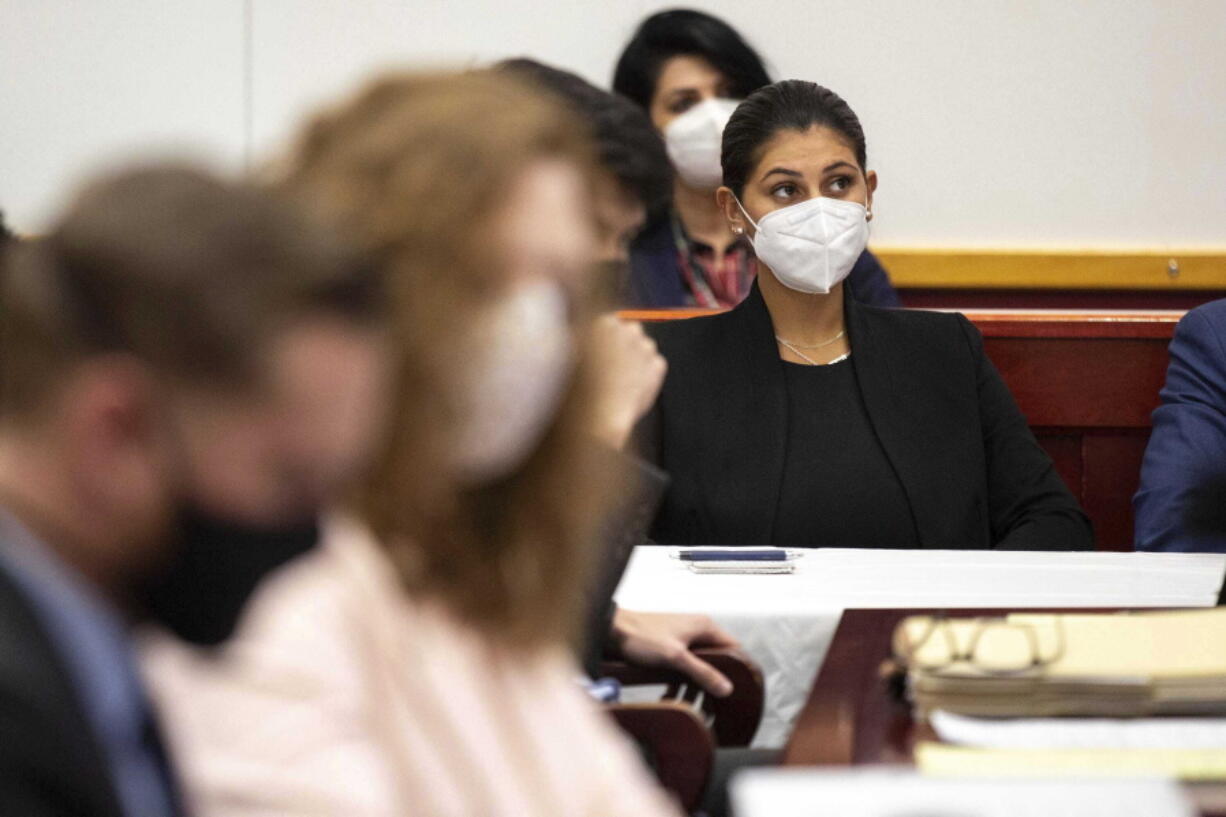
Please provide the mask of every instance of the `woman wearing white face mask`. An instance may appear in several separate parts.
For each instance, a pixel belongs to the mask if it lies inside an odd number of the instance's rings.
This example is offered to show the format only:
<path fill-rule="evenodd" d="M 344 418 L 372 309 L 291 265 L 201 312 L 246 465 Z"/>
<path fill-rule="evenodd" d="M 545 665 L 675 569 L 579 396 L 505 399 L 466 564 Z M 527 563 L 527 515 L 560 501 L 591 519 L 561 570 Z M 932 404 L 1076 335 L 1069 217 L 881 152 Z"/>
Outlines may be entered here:
<path fill-rule="evenodd" d="M 676 812 L 621 736 L 580 688 L 568 638 L 579 615 L 591 543 L 610 493 L 620 487 L 589 442 L 600 391 L 586 331 L 592 320 L 591 150 L 581 127 L 555 105 L 506 76 L 478 73 L 452 76 L 389 76 L 307 127 L 290 164 L 288 186 L 369 251 L 371 260 L 389 272 L 395 369 L 387 432 L 372 469 L 358 481 L 349 507 L 326 524 L 321 549 L 275 574 L 260 587 L 227 649 L 199 656 L 163 647 L 148 663 L 196 815 L 295 815 L 465 817 L 608 815 L 671 817 Z"/>
<path fill-rule="evenodd" d="M 730 229 L 749 238 L 763 267 L 748 298 L 731 313 L 654 325 L 651 330 L 670 366 L 662 394 L 640 430 L 645 449 L 673 478 L 651 536 L 659 543 L 914 548 L 1082 549 L 1094 546 L 1089 523 L 1035 439 L 984 351 L 980 334 L 963 316 L 868 307 L 848 295 L 846 280 L 867 239 L 877 175 L 866 169 L 865 139 L 857 117 L 838 95 L 812 83 L 786 80 L 755 92 L 736 110 L 723 134 L 723 181 L 718 197 Z"/>
<path fill-rule="evenodd" d="M 743 300 L 758 270 L 752 249 L 742 236 L 731 233 L 713 195 L 721 180 L 720 149 L 722 130 L 739 101 L 771 81 L 759 56 L 734 29 L 712 15 L 690 10 L 667 10 L 648 17 L 641 25 L 619 59 L 613 82 L 613 89 L 643 106 L 664 137 L 675 172 L 672 210 L 650 223 L 632 246 L 630 285 L 627 300 L 638 307 L 731 307 Z M 876 258 L 865 249 L 848 277 L 857 300 L 876 306 L 899 306 L 898 298 Z"/>

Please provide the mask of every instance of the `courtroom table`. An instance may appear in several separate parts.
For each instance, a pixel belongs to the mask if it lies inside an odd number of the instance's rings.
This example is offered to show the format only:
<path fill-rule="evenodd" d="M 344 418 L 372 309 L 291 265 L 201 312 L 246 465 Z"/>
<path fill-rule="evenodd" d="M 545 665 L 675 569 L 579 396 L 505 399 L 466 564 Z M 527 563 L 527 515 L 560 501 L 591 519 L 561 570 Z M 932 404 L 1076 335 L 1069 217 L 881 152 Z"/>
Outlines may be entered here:
<path fill-rule="evenodd" d="M 1222 554 L 1028 552 L 965 550 L 812 549 L 796 560 L 794 573 L 786 575 L 698 575 L 672 555 L 674 548 L 659 546 L 636 547 L 615 596 L 622 608 L 647 612 L 705 614 L 738 639 L 744 652 L 761 667 L 766 683 L 766 699 L 761 725 L 752 745 L 762 748 L 781 748 L 791 733 L 845 609 L 904 609 L 925 607 L 1014 609 L 1022 606 L 1049 609 L 1120 607 L 1213 607 L 1223 582 L 1226 559 Z"/>
<path fill-rule="evenodd" d="M 1000 372 L 1038 440 L 1052 458 L 1056 468 L 1093 523 L 1097 546 L 1101 550 L 1131 551 L 1133 541 L 1132 498 L 1138 488 L 1141 459 L 1150 434 L 1152 412 L 1158 405 L 1168 360 L 1167 348 L 1182 311 L 1033 310 L 968 308 L 962 311 L 983 333 L 986 353 Z M 646 321 L 681 319 L 710 314 L 715 310 L 628 310 L 620 314 L 627 319 Z"/>
<path fill-rule="evenodd" d="M 915 744 L 937 737 L 928 725 L 914 721 L 910 706 L 900 696 L 897 681 L 890 681 L 886 672 L 894 629 L 906 616 L 949 612 L 954 616 L 1001 615 L 1001 610 L 948 610 L 943 609 L 875 610 L 855 609 L 845 611 L 783 756 L 783 765 L 802 766 L 824 765 L 847 766 L 912 764 Z M 1226 817 L 1226 784 L 1195 784 L 1188 788 L 1205 817 Z"/>

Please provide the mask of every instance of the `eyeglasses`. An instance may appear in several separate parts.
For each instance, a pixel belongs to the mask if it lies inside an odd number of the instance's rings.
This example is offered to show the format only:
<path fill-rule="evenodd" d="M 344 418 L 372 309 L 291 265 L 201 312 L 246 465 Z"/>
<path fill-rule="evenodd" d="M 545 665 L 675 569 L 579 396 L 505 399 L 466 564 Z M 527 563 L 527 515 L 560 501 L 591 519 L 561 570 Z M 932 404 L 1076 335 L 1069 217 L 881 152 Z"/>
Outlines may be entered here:
<path fill-rule="evenodd" d="M 895 660 L 905 668 L 938 671 L 963 663 L 985 674 L 994 675 L 1023 674 L 1049 665 L 1059 660 L 1065 652 L 1065 635 L 1061 617 L 1057 615 L 1043 617 L 1042 623 L 986 617 L 951 619 L 944 615 L 927 617 L 912 617 L 901 622 L 894 632 L 893 649 Z"/>

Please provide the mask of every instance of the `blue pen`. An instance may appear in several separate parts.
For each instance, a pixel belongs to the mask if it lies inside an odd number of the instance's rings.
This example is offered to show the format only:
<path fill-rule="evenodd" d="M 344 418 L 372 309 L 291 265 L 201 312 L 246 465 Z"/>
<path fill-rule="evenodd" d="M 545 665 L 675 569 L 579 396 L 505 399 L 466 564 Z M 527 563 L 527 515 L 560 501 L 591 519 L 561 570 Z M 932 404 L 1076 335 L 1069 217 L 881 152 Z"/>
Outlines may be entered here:
<path fill-rule="evenodd" d="M 786 561 L 788 557 L 787 551 L 782 549 L 742 549 L 738 550 L 720 549 L 693 549 L 679 551 L 678 559 L 689 561 Z"/>

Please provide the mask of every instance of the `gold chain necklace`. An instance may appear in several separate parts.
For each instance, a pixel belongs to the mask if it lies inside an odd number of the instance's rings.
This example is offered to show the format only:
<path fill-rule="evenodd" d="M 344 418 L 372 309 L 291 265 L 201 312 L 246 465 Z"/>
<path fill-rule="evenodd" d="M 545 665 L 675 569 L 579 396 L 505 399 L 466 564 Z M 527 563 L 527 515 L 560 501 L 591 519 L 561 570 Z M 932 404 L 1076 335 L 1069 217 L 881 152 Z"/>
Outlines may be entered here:
<path fill-rule="evenodd" d="M 805 345 L 792 342 L 784 339 L 777 335 L 775 337 L 777 341 L 793 349 L 797 348 L 810 349 L 810 350 L 823 348 L 831 344 L 845 336 L 845 329 L 840 331 L 835 335 L 827 340 L 814 345 Z"/>
<path fill-rule="evenodd" d="M 811 365 L 816 366 L 829 364 L 821 364 L 814 360 L 804 353 L 801 349 L 807 349 L 811 350 L 823 348 L 832 344 L 845 336 L 845 329 L 840 331 L 834 336 L 826 340 L 814 345 L 803 345 L 794 343 L 776 335 L 775 338 L 777 342 Z M 830 363 L 838 362 L 848 356 L 845 355 Z"/>

